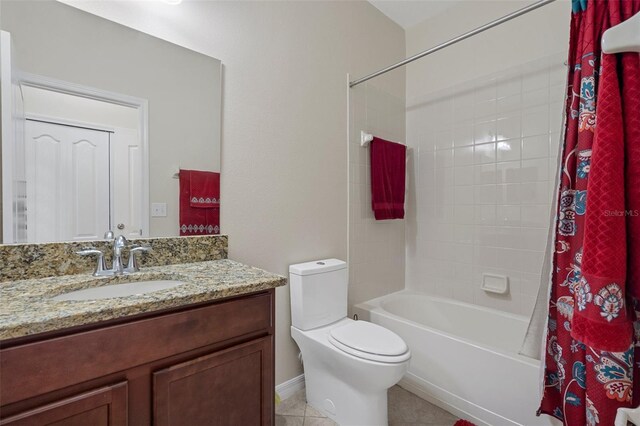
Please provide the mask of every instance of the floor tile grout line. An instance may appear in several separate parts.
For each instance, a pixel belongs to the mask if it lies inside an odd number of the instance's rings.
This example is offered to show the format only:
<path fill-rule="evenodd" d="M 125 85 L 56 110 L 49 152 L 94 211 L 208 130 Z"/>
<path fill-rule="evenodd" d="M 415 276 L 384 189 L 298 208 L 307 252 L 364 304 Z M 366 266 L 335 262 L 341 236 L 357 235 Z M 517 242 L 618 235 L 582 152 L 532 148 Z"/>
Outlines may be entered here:
<path fill-rule="evenodd" d="M 450 426 L 458 420 L 456 416 L 437 406 L 398 386 L 394 386 L 389 391 L 396 396 L 392 397 L 390 393 L 389 420 L 389 424 L 405 424 L 408 420 L 410 424 L 424 426 Z M 312 414 L 318 414 L 323 415 L 318 410 L 306 403 L 306 399 L 303 395 L 304 389 L 295 394 L 286 400 L 290 402 L 285 408 L 289 413 L 275 415 L 285 421 L 285 418 L 294 419 L 303 422 L 295 424 L 303 426 L 315 424 L 326 425 L 333 425 L 338 426 L 335 422 L 326 416 L 318 417 L 314 415 L 307 415 L 310 409 Z M 407 412 L 405 409 L 400 416 L 405 417 L 408 413 L 410 418 L 393 418 L 391 411 L 396 408 L 396 413 L 398 408 L 408 403 L 413 407 Z M 396 407 L 393 406 L 392 400 L 395 400 Z M 297 411 L 302 411 L 302 414 L 296 414 Z M 405 404 L 401 404 L 403 400 Z"/>

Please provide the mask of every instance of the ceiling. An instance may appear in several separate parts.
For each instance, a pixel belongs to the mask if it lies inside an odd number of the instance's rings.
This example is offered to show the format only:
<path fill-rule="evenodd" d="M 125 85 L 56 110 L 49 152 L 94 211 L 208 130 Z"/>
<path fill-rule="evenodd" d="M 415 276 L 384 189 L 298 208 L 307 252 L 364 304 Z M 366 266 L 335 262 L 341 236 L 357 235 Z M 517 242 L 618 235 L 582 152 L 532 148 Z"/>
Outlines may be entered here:
<path fill-rule="evenodd" d="M 374 6 L 391 19 L 401 26 L 406 29 L 435 16 L 454 6 L 459 3 L 459 0 L 367 0 Z"/>

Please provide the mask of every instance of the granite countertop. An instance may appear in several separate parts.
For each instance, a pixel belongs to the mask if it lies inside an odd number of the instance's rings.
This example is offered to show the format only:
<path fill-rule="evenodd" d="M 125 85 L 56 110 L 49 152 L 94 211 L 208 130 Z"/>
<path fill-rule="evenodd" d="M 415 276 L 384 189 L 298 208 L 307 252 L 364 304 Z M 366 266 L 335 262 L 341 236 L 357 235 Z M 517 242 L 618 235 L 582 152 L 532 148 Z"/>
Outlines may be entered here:
<path fill-rule="evenodd" d="M 226 259 L 203 262 L 147 267 L 134 274 L 118 277 L 94 277 L 90 274 L 82 274 L 4 282 L 0 283 L 0 340 L 11 339 L 139 314 L 255 292 L 285 285 L 287 280 L 282 276 Z M 75 290 L 103 285 L 160 279 L 185 281 L 184 285 L 141 295 L 87 301 L 53 301 L 52 297 Z"/>

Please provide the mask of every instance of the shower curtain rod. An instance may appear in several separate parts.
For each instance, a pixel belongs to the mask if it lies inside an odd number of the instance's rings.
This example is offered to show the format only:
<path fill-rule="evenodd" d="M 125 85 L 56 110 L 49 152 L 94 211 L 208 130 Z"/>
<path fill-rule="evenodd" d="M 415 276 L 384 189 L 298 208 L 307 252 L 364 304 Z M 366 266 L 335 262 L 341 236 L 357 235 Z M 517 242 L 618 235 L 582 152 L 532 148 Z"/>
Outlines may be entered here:
<path fill-rule="evenodd" d="M 395 64 L 363 77 L 350 82 L 348 87 L 352 87 L 405 65 L 430 54 L 452 45 L 458 42 L 473 36 L 515 18 L 546 5 L 556 0 L 541 0 L 520 9 L 468 32 L 447 41 L 425 51 L 421 52 Z"/>

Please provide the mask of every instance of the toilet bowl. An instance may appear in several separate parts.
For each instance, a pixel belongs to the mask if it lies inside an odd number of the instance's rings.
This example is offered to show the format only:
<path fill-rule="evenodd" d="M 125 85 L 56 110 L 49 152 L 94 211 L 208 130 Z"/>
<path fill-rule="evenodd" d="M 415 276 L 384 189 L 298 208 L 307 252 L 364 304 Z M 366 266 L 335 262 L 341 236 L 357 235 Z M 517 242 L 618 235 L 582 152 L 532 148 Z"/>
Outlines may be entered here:
<path fill-rule="evenodd" d="M 387 425 L 387 389 L 397 383 L 406 372 L 411 355 L 406 343 L 394 333 L 380 326 L 364 321 L 355 321 L 347 318 L 347 272 L 346 263 L 336 259 L 329 259 L 290 266 L 292 321 L 291 334 L 301 350 L 304 367 L 307 403 L 312 406 L 342 426 L 368 426 Z"/>

